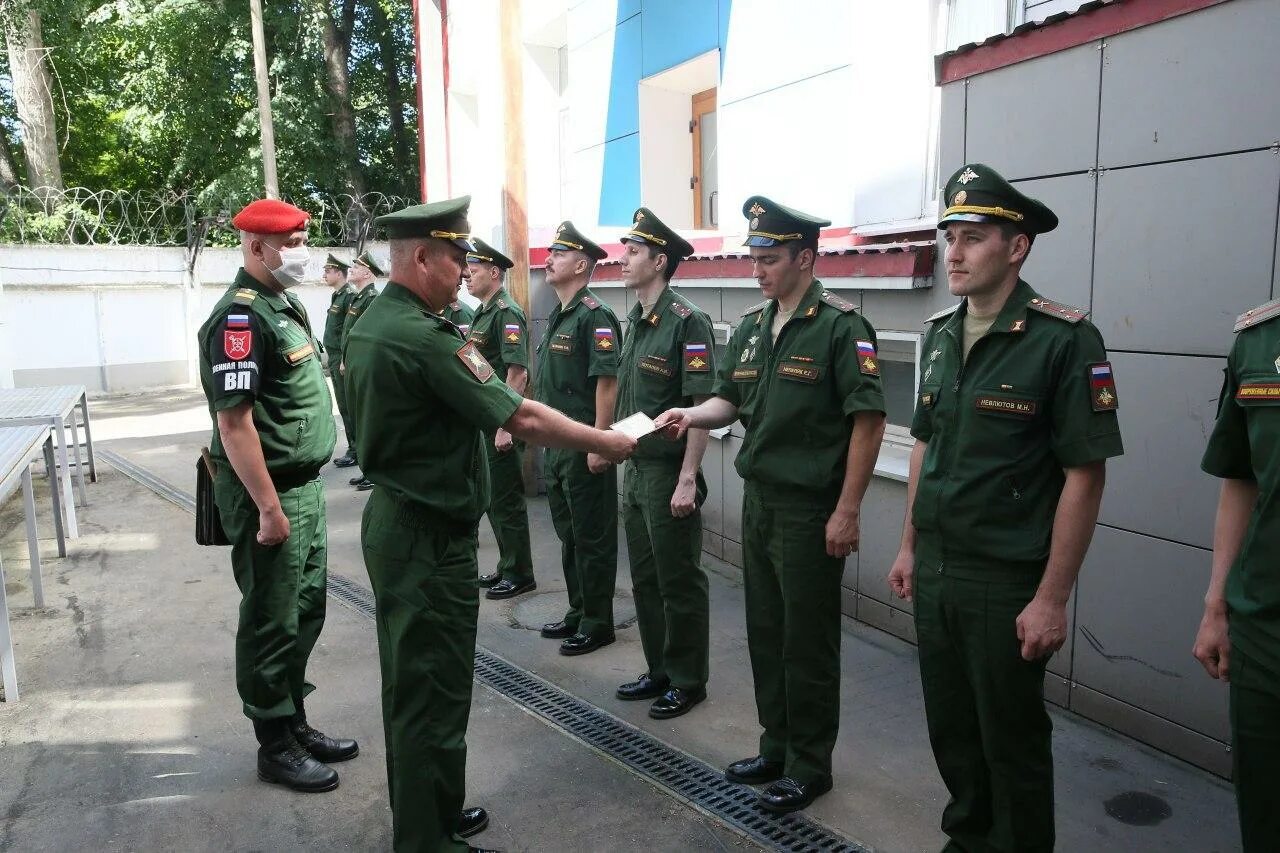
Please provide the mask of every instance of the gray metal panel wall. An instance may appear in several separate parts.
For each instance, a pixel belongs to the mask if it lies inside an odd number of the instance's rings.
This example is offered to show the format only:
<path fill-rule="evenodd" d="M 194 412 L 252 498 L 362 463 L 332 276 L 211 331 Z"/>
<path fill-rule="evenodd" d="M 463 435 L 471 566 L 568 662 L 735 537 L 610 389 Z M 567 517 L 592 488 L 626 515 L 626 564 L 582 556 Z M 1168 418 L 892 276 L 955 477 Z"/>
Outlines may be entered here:
<path fill-rule="evenodd" d="M 864 500 L 861 515 L 861 537 L 859 551 L 858 592 L 862 595 L 908 613 L 912 612 L 911 604 L 898 599 L 888 588 L 887 577 L 899 550 L 906 507 L 906 484 L 882 478 L 873 478 Z"/>
<path fill-rule="evenodd" d="M 967 161 L 990 164 L 1010 180 L 1087 170 L 1096 164 L 1100 52 L 1090 43 L 1028 62 L 999 69 L 968 80 L 965 156 Z"/>
<path fill-rule="evenodd" d="M 1199 462 L 1215 418 L 1225 359 L 1218 358 L 1111 352 L 1110 356 L 1119 390 L 1119 416 L 1126 454 L 1109 462 L 1107 484 L 1099 520 L 1105 524 L 1204 548 L 1212 546 L 1212 529 L 1218 489 L 1214 479 L 1199 471 Z M 1189 589 L 1183 594 L 1200 601 L 1203 589 Z"/>
<path fill-rule="evenodd" d="M 1093 318 L 1112 349 L 1225 355 L 1231 344 L 1230 330 L 1236 314 L 1269 298 L 1276 227 L 1276 200 L 1280 187 L 1280 157 L 1270 150 L 1102 172 L 1099 178 Z"/>
<path fill-rule="evenodd" d="M 966 110 L 965 101 L 967 89 L 965 81 L 958 81 L 941 87 L 940 114 L 940 131 L 938 155 L 940 182 L 944 182 L 965 163 L 965 130 Z"/>
<path fill-rule="evenodd" d="M 1053 300 L 1088 309 L 1091 301 L 1091 284 L 1093 249 L 1094 177 L 1089 172 L 1074 175 L 1019 182 L 1019 190 L 1042 201 L 1058 214 L 1060 221 L 1059 227 L 1052 232 L 1037 238 L 1023 268 L 1022 277 L 1039 292 Z"/>
<path fill-rule="evenodd" d="M 1280 77 L 1280 50 L 1276 49 L 1280 25 L 1280 4 L 1274 0 L 1236 0 L 1107 39 L 1104 55 L 1101 113 L 1100 163 L 1104 167 L 1159 161 L 1270 146 L 1280 139 L 1280 99 L 1276 95 L 1276 84 Z"/>
<path fill-rule="evenodd" d="M 1099 527 L 1079 579 L 1073 676 L 1077 682 L 1212 737 L 1224 740 L 1228 737 L 1225 688 L 1211 681 L 1190 652 L 1203 608 L 1202 595 L 1209 573 L 1209 554 L 1205 551 L 1107 527 Z"/>

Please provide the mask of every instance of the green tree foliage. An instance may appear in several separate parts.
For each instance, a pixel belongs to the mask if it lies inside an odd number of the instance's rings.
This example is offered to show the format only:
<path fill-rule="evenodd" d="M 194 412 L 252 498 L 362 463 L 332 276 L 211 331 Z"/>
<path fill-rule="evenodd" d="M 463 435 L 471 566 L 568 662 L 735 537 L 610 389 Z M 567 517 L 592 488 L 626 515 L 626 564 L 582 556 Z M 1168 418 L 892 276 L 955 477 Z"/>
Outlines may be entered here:
<path fill-rule="evenodd" d="M 42 13 L 44 38 L 55 76 L 54 99 L 64 184 L 92 189 L 196 195 L 205 209 L 259 195 L 262 187 L 258 116 L 253 71 L 248 0 L 33 0 Z M 414 197 L 418 187 L 411 0 L 355 0 L 348 67 L 361 171 L 370 191 Z M 314 0 L 267 0 L 263 5 L 281 192 L 294 199 L 344 193 L 347 169 L 333 141 L 326 90 L 321 29 Z M 20 161 L 20 142 L 4 65 L 0 65 L 0 127 Z M 399 103 L 390 103 L 387 67 L 397 70 Z M 340 21 L 342 0 L 325 0 Z"/>

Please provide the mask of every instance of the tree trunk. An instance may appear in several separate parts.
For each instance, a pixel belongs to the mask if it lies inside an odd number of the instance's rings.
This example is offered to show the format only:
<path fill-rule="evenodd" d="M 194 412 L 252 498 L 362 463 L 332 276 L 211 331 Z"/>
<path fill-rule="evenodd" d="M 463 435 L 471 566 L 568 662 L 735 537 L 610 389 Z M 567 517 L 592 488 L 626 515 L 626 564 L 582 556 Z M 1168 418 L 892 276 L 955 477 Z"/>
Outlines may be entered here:
<path fill-rule="evenodd" d="M 315 6 L 322 28 L 326 77 L 326 90 L 329 96 L 332 130 L 345 168 L 348 192 L 357 196 L 363 196 L 367 191 L 362 167 L 358 157 L 355 134 L 355 121 L 350 96 L 348 64 L 348 52 L 344 45 L 344 38 L 335 25 L 327 0 L 316 0 Z"/>
<path fill-rule="evenodd" d="M 21 126 L 28 185 L 34 189 L 49 188 L 58 190 L 63 189 L 52 97 L 52 82 L 42 38 L 40 16 L 37 11 L 31 10 L 6 22 L 6 38 L 14 97 Z"/>
<path fill-rule="evenodd" d="M 381 0 L 371 0 L 370 6 L 376 22 L 381 59 L 384 69 L 393 163 L 396 173 L 402 185 L 396 190 L 399 194 L 410 196 L 414 193 L 413 171 L 410 152 L 406 137 L 403 111 L 404 103 L 395 41 L 389 18 Z"/>
<path fill-rule="evenodd" d="M 19 184 L 17 167 L 8 138 L 8 132 L 0 126 L 0 189 L 8 191 L 16 188 Z"/>

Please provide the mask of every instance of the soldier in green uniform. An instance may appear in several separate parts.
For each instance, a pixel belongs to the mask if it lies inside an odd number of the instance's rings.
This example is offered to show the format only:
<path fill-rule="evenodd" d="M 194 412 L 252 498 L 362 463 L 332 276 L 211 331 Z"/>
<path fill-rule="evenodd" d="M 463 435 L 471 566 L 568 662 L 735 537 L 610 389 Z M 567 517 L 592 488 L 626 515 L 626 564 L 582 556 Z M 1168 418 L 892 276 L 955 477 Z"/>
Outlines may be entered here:
<path fill-rule="evenodd" d="M 1058 219 L 1045 205 L 1022 194 L 988 166 L 972 162 L 956 172 L 945 186 L 945 261 L 950 292 L 964 301 L 931 317 L 923 343 L 924 360 L 912 430 L 916 443 L 911 455 L 907 513 L 901 548 L 888 578 L 893 592 L 914 602 L 919 658 L 930 743 L 951 799 L 943 813 L 942 830 L 951 838 L 945 850 L 1051 851 L 1055 845 L 1051 725 L 1042 696 L 1046 660 L 1064 643 L 1068 622 L 1066 606 L 1094 529 L 1105 479 L 1105 460 L 1123 453 L 1116 413 L 1117 391 L 1101 335 L 1082 311 L 1041 298 L 1019 275 L 1035 235 L 1055 229 Z"/>
<path fill-rule="evenodd" d="M 693 429 L 679 442 L 668 442 L 656 434 L 644 437 L 624 472 L 622 509 L 640 636 L 648 670 L 636 680 L 619 686 L 615 695 L 622 700 L 654 699 L 648 715 L 663 720 L 680 716 L 705 699 L 709 667 L 709 606 L 707 577 L 700 563 L 702 528 L 700 509 L 708 491 L 700 467 L 709 435 L 705 429 Z M 641 411 L 653 418 L 673 407 L 695 405 L 711 397 L 714 383 L 714 344 L 709 316 L 671 288 L 670 282 L 681 260 L 693 253 L 693 247 L 644 206 L 635 212 L 632 229 L 621 238 L 625 248 L 621 261 L 623 280 L 638 301 L 627 316 L 627 332 L 621 355 L 615 421 Z"/>
<path fill-rule="evenodd" d="M 612 422 L 617 390 L 618 352 L 622 334 L 615 313 L 588 289 L 594 265 L 608 254 L 566 220 L 558 228 L 546 262 L 546 282 L 555 290 L 559 303 L 550 314 L 547 331 L 539 347 L 535 397 L 580 422 L 604 428 Z M 613 598 L 615 590 L 617 551 L 617 477 L 615 467 L 595 454 L 554 450 L 546 452 L 544 471 L 553 526 L 562 543 L 562 564 L 570 606 L 563 620 L 542 626 L 542 637 L 562 640 L 560 654 L 582 655 L 614 642 Z"/>
<path fill-rule="evenodd" d="M 467 270 L 469 197 L 412 207 L 377 219 L 391 238 L 392 280 L 353 330 L 348 341 L 350 406 L 356 422 L 361 463 L 377 485 L 365 509 L 360 540 L 376 600 L 377 633 L 382 674 L 382 701 L 395 851 L 468 850 L 461 837 L 480 831 L 489 821 L 481 808 L 462 811 L 465 780 L 465 734 L 470 707 L 479 598 L 476 577 L 477 525 L 490 502 L 483 433 L 501 428 L 529 442 L 595 452 L 617 463 L 634 451 L 635 441 L 618 432 L 595 430 L 564 417 L 547 406 L 524 400 L 506 385 L 472 343 L 442 316 Z"/>
<path fill-rule="evenodd" d="M 259 744 L 258 775 L 263 780 L 309 793 L 337 788 L 339 775 L 326 764 L 351 758 L 359 752 L 355 741 L 330 738 L 308 725 L 303 699 L 315 688 L 306 679 L 307 661 L 324 624 L 327 574 L 327 531 L 321 466 L 330 459 L 337 438 L 332 405 L 304 307 L 287 289 L 301 282 L 307 263 L 307 213 L 282 201 L 261 199 L 245 207 L 231 222 L 241 233 L 243 266 L 198 332 L 201 381 L 214 425 L 210 451 L 216 466 L 214 495 L 224 529 L 230 541 L 233 573 L 242 595 L 236 639 L 236 681 L 244 712 L 252 721 Z"/>
<path fill-rule="evenodd" d="M 486 434 L 486 449 L 492 494 L 487 513 L 498 545 L 499 558 L 496 570 L 480 577 L 479 584 L 487 589 L 486 598 L 496 600 L 510 598 L 536 589 L 533 568 L 529 528 L 523 481 L 522 448 L 507 431 L 500 427 Z M 508 386 L 519 395 L 525 393 L 529 374 L 527 327 L 524 311 L 508 294 L 503 284 L 504 272 L 514 266 L 513 261 L 480 239 L 472 237 L 476 250 L 468 256 L 468 291 L 481 303 L 473 318 L 468 337 Z"/>
<path fill-rule="evenodd" d="M 744 482 L 743 543 L 747 630 L 759 720 L 763 728 L 758 755 L 732 763 L 724 774 L 732 782 L 769 785 L 760 795 L 761 807 L 779 814 L 802 809 L 832 787 L 831 758 L 839 723 L 841 577 L 846 557 L 858 548 L 860 506 L 871 478 L 883 434 L 885 405 L 877 361 L 875 332 L 852 303 L 826 290 L 814 274 L 820 228 L 830 223 L 755 195 L 743 205 L 753 269 L 766 301 L 747 310 L 731 338 L 712 399 L 691 409 L 676 408 L 655 421 L 677 436 L 690 427 L 713 428 L 741 421 L 747 433 L 734 465 Z"/>
<path fill-rule="evenodd" d="M 332 380 L 332 388 L 342 421 L 347 442 L 347 450 L 345 455 L 334 460 L 335 467 L 348 467 L 356 463 L 350 421 L 345 402 L 345 387 L 338 369 L 340 363 L 342 338 L 347 312 L 356 294 L 356 288 L 346 279 L 350 266 L 330 253 L 324 266 L 323 279 L 332 289 L 331 304 L 328 310 L 322 342 L 328 361 L 327 372 Z"/>
<path fill-rule="evenodd" d="M 449 305 L 444 313 L 445 318 L 459 327 L 464 336 L 469 335 L 475 314 L 474 310 L 456 298 Z"/>
<path fill-rule="evenodd" d="M 386 273 L 373 256 L 371 251 L 365 251 L 356 258 L 351 266 L 350 279 L 358 289 L 356 296 L 351 301 L 344 324 L 342 342 L 342 357 L 340 361 L 340 377 L 345 381 L 346 360 L 345 355 L 345 343 L 356 322 L 377 296 L 376 277 L 384 277 Z M 373 483 L 362 473 L 349 479 L 349 484 L 356 487 L 357 491 L 367 491 L 373 488 Z M 358 454 L 351 454 L 353 464 L 358 461 Z M 348 432 L 350 441 L 353 433 Z M 356 426 L 352 418 L 352 427 Z"/>
<path fill-rule="evenodd" d="M 1229 681 L 1233 771 L 1244 852 L 1273 851 L 1280 836 L 1280 798 L 1275 781 L 1280 775 L 1280 743 L 1275 724 L 1280 717 L 1280 513 L 1274 504 L 1280 479 L 1280 350 L 1277 342 L 1279 299 L 1243 313 L 1235 324 L 1236 337 L 1227 361 L 1217 420 L 1202 461 L 1203 471 L 1223 479 L 1216 519 L 1211 577 L 1205 600 L 1205 609 L 1193 653 L 1212 677 Z"/>

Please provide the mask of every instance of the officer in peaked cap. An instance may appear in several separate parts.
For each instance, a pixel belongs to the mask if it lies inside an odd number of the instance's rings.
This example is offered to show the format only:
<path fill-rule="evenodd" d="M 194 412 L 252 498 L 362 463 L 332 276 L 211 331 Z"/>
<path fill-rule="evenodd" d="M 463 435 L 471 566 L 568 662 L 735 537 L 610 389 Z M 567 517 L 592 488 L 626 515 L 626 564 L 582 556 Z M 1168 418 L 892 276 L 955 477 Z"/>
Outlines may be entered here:
<path fill-rule="evenodd" d="M 602 428 L 612 423 L 617 391 L 618 351 L 623 337 L 614 311 L 591 292 L 588 285 L 596 263 L 608 254 L 567 220 L 559 225 L 546 260 L 546 280 L 560 300 L 550 314 L 547 331 L 539 346 L 535 396 L 575 420 Z M 542 626 L 542 637 L 561 640 L 561 654 L 582 655 L 614 642 L 613 598 L 615 590 L 617 546 L 617 469 L 594 454 L 556 450 L 547 451 L 545 469 L 549 507 L 554 527 L 562 543 L 562 566 L 568 593 L 568 610 L 562 620 Z"/>
<path fill-rule="evenodd" d="M 342 421 L 347 442 L 346 454 L 334 460 L 335 467 L 346 467 L 355 464 L 354 443 L 345 401 L 345 387 L 337 370 L 340 360 L 342 336 L 347 312 L 357 292 L 347 278 L 350 265 L 330 253 L 325 260 L 322 279 L 332 288 L 331 304 L 327 313 L 322 343 L 329 361 L 327 371 L 333 380 L 332 387 Z"/>
<path fill-rule="evenodd" d="M 201 381 L 214 425 L 210 453 L 216 464 L 214 492 L 223 527 L 231 543 L 231 564 L 242 597 L 236 639 L 236 682 L 245 715 L 251 719 L 259 744 L 257 767 L 259 778 L 304 792 L 329 791 L 339 786 L 338 774 L 327 764 L 353 758 L 359 751 L 355 741 L 328 737 L 309 726 L 303 700 L 315 687 L 307 681 L 307 662 L 324 625 L 327 572 L 327 531 L 323 482 L 318 471 L 330 459 L 337 438 L 331 401 L 305 309 L 288 288 L 300 282 L 307 265 L 307 213 L 282 200 L 254 201 L 231 221 L 241 232 L 242 267 L 199 331 Z"/>
<path fill-rule="evenodd" d="M 825 289 L 813 273 L 820 229 L 831 223 L 755 195 L 744 203 L 749 251 L 766 301 L 746 310 L 731 339 L 715 387 L 715 398 L 691 409 L 672 409 L 657 420 L 680 435 L 689 427 L 716 428 L 740 419 L 747 431 L 734 466 L 744 481 L 743 546 L 748 638 L 759 719 L 764 729 L 757 755 L 730 764 L 725 775 L 732 782 L 769 785 L 759 794 L 761 807 L 778 814 L 801 810 L 832 787 L 831 754 L 838 734 L 840 671 L 840 586 L 845 560 L 858 546 L 860 505 L 871 477 L 883 433 L 885 407 L 873 329 L 850 302 Z"/>
<path fill-rule="evenodd" d="M 339 361 L 339 381 L 344 381 L 346 363 L 345 352 L 345 341 L 356 322 L 365 311 L 377 295 L 376 279 L 387 274 L 370 251 L 367 250 L 355 258 L 348 276 L 358 289 L 349 306 L 344 323 L 340 349 L 341 357 Z M 358 491 L 367 491 L 373 488 L 373 483 L 362 473 L 349 480 L 349 484 L 355 486 Z M 352 429 L 348 431 L 348 440 L 355 443 L 354 422 L 351 423 Z M 358 454 L 350 451 L 351 464 L 358 464 Z"/>
<path fill-rule="evenodd" d="M 898 596 L 913 599 L 928 733 L 939 771 L 951 795 L 940 824 L 956 849 L 1050 851 L 1055 847 L 1051 723 L 1043 703 L 1044 674 L 1049 657 L 1062 646 L 1070 628 L 1066 607 L 1094 528 L 1102 495 L 1106 460 L 1124 452 L 1117 420 L 1118 392 L 1101 335 L 1082 310 L 1045 299 L 1019 276 L 1033 239 L 1059 223 L 1046 205 L 1022 193 L 986 164 L 970 163 L 957 170 L 944 189 L 945 266 L 950 293 L 963 301 L 930 317 L 923 343 L 923 369 L 911 432 L 917 441 L 911 455 L 908 510 L 900 550 L 888 579 Z"/>
<path fill-rule="evenodd" d="M 500 427 L 485 434 L 492 493 L 488 514 L 498 546 L 498 562 L 495 570 L 482 576 L 479 581 L 489 599 L 510 598 L 536 589 L 523 480 L 522 443 L 515 441 L 509 432 Z M 525 393 L 529 376 L 529 361 L 527 323 L 523 309 L 508 293 L 503 284 L 505 272 L 515 265 L 509 258 L 482 240 L 474 237 L 475 250 L 466 257 L 470 274 L 466 288 L 481 303 L 472 322 L 469 338 L 498 374 L 517 394 Z"/>
<path fill-rule="evenodd" d="M 657 433 L 643 439 L 624 473 L 622 510 L 641 641 L 648 670 L 616 691 L 623 700 L 655 699 L 648 714 L 658 720 L 681 716 L 705 699 L 709 667 L 709 605 L 707 577 L 700 563 L 702 532 L 701 506 L 708 492 L 700 467 L 708 438 L 707 430 L 694 429 L 678 442 L 666 442 Z M 624 283 L 638 300 L 627 318 L 627 334 L 619 368 L 619 390 L 614 416 L 619 421 L 639 411 L 653 418 L 673 407 L 695 405 L 712 396 L 715 372 L 714 344 L 710 317 L 669 285 L 682 259 L 693 253 L 693 247 L 645 206 L 635 210 L 632 229 L 622 236 L 624 251 L 621 262 Z"/>

